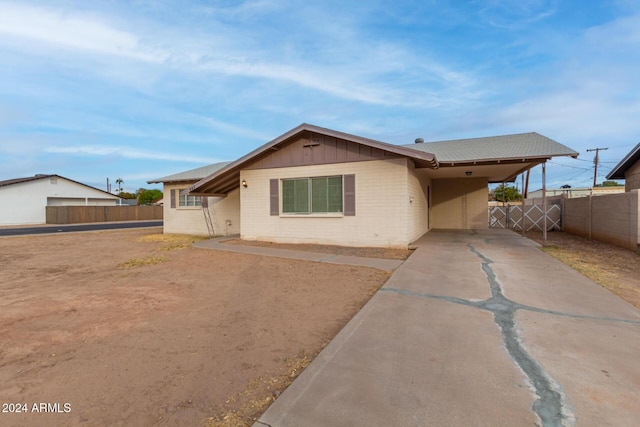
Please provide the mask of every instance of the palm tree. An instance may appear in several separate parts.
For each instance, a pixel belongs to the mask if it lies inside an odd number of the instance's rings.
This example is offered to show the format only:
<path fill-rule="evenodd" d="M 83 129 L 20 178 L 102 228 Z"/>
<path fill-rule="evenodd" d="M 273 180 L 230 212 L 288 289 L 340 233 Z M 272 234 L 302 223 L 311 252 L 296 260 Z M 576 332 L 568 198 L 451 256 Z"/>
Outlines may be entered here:
<path fill-rule="evenodd" d="M 122 191 L 121 183 L 122 185 L 124 182 L 122 178 L 117 178 L 115 182 L 118 184 L 118 193 L 119 195 Z"/>

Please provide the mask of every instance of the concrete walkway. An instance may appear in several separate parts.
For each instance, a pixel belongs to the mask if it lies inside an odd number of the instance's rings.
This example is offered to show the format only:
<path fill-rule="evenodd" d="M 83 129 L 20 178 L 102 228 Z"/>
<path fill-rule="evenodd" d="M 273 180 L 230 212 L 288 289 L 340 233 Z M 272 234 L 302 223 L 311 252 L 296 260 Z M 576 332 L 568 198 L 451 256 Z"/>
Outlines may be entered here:
<path fill-rule="evenodd" d="M 238 244 L 226 244 L 223 242 L 236 237 L 225 237 L 221 238 L 216 238 L 195 243 L 194 247 L 205 249 L 212 249 L 274 257 L 303 260 L 337 264 L 360 266 L 370 267 L 386 271 L 393 271 L 403 263 L 403 260 L 398 260 L 374 258 L 350 256 L 285 249 L 281 249 L 259 246 L 253 246 Z"/>
<path fill-rule="evenodd" d="M 507 230 L 476 231 L 431 231 L 417 242 L 419 248 L 393 274 L 387 283 L 343 329 L 295 381 L 259 419 L 254 426 L 530 426 L 535 425 L 640 426 L 640 311 L 576 272 L 540 251 L 535 243 Z"/>

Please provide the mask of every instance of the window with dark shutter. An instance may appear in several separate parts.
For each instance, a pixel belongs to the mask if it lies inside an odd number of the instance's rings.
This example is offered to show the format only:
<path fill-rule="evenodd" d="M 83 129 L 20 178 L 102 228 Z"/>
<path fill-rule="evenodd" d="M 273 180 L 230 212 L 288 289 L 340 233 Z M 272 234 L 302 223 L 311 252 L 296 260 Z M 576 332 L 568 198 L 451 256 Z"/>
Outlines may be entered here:
<path fill-rule="evenodd" d="M 349 175 L 344 175 L 344 216 L 355 216 L 355 177 L 354 173 Z"/>
<path fill-rule="evenodd" d="M 170 193 L 170 207 L 172 208 L 176 208 L 176 190 L 174 189 L 172 189 Z"/>
<path fill-rule="evenodd" d="M 270 179 L 270 215 L 279 215 L 279 184 L 278 179 Z"/>
<path fill-rule="evenodd" d="M 328 177 L 321 177 L 286 179 L 282 179 L 282 212 L 286 214 L 308 214 L 339 213 L 343 212 L 343 176 L 330 176 Z"/>

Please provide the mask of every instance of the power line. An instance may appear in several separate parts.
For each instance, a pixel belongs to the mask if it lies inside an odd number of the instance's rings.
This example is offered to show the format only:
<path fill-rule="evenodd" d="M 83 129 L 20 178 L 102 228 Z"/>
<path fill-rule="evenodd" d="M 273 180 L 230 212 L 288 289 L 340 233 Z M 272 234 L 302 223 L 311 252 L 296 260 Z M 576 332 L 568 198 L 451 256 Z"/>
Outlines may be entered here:
<path fill-rule="evenodd" d="M 608 146 L 607 148 L 600 148 L 588 149 L 585 151 L 590 152 L 595 151 L 594 166 L 595 164 L 594 173 L 593 187 L 596 187 L 597 171 L 598 167 L 599 155 L 599 151 L 601 151 L 608 150 Z"/>
<path fill-rule="evenodd" d="M 546 162 L 548 163 L 564 167 L 575 169 L 583 170 L 588 171 L 586 170 L 591 170 L 591 168 L 586 168 L 574 166 L 558 163 L 551 161 Z"/>

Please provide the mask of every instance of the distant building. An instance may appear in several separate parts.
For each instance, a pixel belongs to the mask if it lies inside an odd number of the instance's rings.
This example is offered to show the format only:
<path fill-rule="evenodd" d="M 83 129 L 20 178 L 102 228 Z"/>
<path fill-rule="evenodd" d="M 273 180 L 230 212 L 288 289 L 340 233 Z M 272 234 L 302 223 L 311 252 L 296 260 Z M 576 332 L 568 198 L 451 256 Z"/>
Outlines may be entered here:
<path fill-rule="evenodd" d="M 574 188 L 546 189 L 546 197 L 559 196 L 564 195 L 568 198 L 574 198 L 591 196 L 591 195 L 595 196 L 609 194 L 624 193 L 626 187 L 622 186 L 612 186 L 614 187 Z M 528 193 L 527 199 L 542 198 L 542 188 Z"/>
<path fill-rule="evenodd" d="M 0 181 L 0 225 L 37 224 L 46 223 L 46 206 L 114 206 L 119 204 L 120 197 L 90 186 L 72 180 L 55 174 L 38 174 L 31 177 L 12 179 Z"/>
<path fill-rule="evenodd" d="M 607 176 L 607 179 L 625 179 L 625 191 L 630 191 L 636 189 L 640 189 L 640 142 L 617 164 Z"/>

